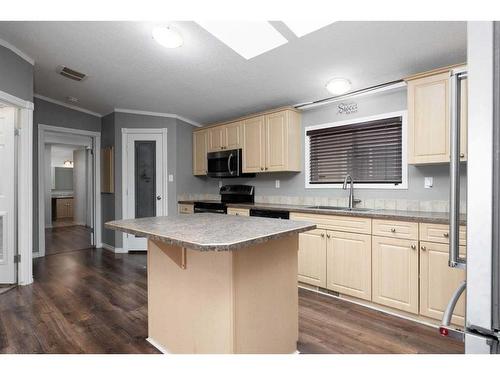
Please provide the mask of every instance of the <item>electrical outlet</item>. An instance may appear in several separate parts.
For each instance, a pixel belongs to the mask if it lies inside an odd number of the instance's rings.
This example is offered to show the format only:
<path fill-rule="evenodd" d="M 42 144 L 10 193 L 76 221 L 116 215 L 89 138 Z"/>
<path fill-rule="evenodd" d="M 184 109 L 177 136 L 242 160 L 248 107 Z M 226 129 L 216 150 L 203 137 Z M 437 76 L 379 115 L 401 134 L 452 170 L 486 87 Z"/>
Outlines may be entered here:
<path fill-rule="evenodd" d="M 173 174 L 169 174 L 168 176 L 168 180 L 169 182 L 173 182 L 174 181 L 174 177 Z"/>
<path fill-rule="evenodd" d="M 223 183 L 222 184 L 222 180 L 219 180 L 218 185 L 219 188 L 221 188 Z"/>
<path fill-rule="evenodd" d="M 433 177 L 425 177 L 424 180 L 424 188 L 432 188 L 433 186 Z"/>
<path fill-rule="evenodd" d="M 280 180 L 275 180 L 275 187 L 276 189 L 280 188 Z"/>

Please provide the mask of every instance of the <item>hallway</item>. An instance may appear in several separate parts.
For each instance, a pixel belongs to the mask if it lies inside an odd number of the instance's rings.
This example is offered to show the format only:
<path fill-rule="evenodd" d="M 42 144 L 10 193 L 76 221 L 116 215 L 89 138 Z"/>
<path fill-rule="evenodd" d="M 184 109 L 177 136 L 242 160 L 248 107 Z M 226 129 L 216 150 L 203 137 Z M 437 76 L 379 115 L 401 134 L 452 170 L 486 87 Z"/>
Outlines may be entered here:
<path fill-rule="evenodd" d="M 52 228 L 48 228 L 45 230 L 46 246 L 46 256 L 49 255 L 57 254 L 89 248 L 91 243 L 91 229 L 84 226 L 79 225 L 63 226 L 57 226 Z"/>

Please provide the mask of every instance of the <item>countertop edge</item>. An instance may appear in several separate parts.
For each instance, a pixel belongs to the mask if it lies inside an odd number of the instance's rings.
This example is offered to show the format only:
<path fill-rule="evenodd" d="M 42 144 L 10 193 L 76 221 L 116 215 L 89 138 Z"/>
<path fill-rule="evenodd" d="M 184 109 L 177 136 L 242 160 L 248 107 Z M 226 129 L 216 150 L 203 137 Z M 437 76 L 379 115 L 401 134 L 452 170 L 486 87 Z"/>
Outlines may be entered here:
<path fill-rule="evenodd" d="M 305 213 L 322 215 L 360 217 L 385 220 L 394 220 L 410 222 L 441 224 L 449 224 L 449 218 L 433 217 L 430 215 L 445 214 L 445 213 L 418 211 L 403 211 L 399 214 L 391 210 L 391 212 L 385 212 L 381 210 L 374 209 L 370 211 L 355 211 L 335 210 L 319 209 L 289 205 L 258 203 L 248 204 L 250 203 L 226 203 L 226 207 L 239 208 L 254 209 L 283 210 L 299 213 Z M 218 202 L 213 200 L 179 200 L 177 204 L 193 204 L 196 202 Z M 466 225 L 466 220 L 461 219 L 459 225 Z M 411 213 L 419 213 L 413 215 Z"/>
<path fill-rule="evenodd" d="M 316 225 L 305 222 L 303 227 L 282 231 L 259 237 L 251 238 L 247 240 L 225 244 L 212 244 L 206 245 L 194 242 L 185 241 L 177 238 L 161 236 L 159 235 L 113 224 L 114 222 L 113 221 L 105 223 L 104 227 L 108 229 L 115 230 L 134 235 L 140 235 L 152 240 L 159 241 L 172 245 L 183 247 L 194 250 L 201 251 L 233 251 L 270 241 L 297 233 L 297 234 L 315 229 Z"/>

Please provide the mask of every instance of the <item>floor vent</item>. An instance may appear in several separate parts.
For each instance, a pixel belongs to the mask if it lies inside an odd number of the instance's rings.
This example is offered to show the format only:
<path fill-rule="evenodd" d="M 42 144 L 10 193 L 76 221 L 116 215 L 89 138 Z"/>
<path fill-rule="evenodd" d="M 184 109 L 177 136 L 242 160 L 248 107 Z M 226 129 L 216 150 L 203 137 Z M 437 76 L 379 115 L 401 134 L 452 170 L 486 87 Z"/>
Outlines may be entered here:
<path fill-rule="evenodd" d="M 65 66 L 58 66 L 57 68 L 57 72 L 63 76 L 72 79 L 72 80 L 81 81 L 87 77 L 87 75 L 83 73 L 76 71 Z"/>

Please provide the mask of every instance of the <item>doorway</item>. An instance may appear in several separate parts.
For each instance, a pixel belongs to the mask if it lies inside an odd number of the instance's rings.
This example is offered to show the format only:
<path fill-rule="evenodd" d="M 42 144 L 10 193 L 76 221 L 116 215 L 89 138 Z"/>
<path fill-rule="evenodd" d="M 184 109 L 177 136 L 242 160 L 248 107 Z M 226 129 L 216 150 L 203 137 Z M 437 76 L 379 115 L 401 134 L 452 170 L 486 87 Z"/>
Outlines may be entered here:
<path fill-rule="evenodd" d="M 151 217 L 167 215 L 168 210 L 167 203 L 167 129 L 122 129 L 122 163 L 123 219 Z M 123 234 L 123 251 L 147 250 L 147 239 L 129 234 Z"/>
<path fill-rule="evenodd" d="M 34 253 L 34 257 L 38 257 L 94 247 L 100 247 L 100 187 L 100 160 L 98 151 L 100 147 L 100 134 L 92 132 L 43 125 L 39 125 L 38 154 L 38 176 L 39 198 L 38 233 L 38 252 Z"/>
<path fill-rule="evenodd" d="M 94 245 L 92 240 L 93 224 L 91 219 L 93 215 L 92 195 L 91 182 L 93 178 L 92 161 L 92 139 L 88 137 L 88 145 L 78 145 L 51 143 L 45 143 L 45 164 L 44 168 L 45 176 L 45 254 L 50 255 L 70 251 L 89 248 Z"/>

